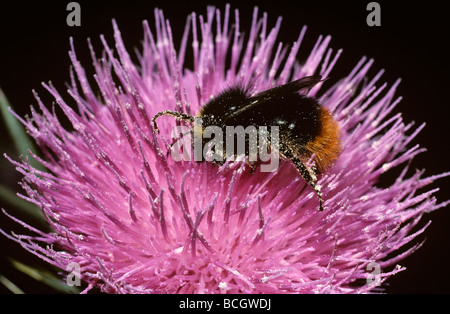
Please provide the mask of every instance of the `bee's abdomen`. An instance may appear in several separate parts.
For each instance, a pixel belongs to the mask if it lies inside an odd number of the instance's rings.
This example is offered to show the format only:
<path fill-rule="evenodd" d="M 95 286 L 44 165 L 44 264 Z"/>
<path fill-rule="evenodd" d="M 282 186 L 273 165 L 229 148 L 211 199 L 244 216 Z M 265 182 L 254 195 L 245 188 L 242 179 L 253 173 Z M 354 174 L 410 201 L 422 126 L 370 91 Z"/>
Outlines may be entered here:
<path fill-rule="evenodd" d="M 321 106 L 320 111 L 320 118 L 319 116 L 320 126 L 319 131 L 313 139 L 308 142 L 305 146 L 310 155 L 315 154 L 314 161 L 319 173 L 328 169 L 338 157 L 341 151 L 340 131 L 338 124 L 334 119 L 329 111 L 325 108 Z"/>

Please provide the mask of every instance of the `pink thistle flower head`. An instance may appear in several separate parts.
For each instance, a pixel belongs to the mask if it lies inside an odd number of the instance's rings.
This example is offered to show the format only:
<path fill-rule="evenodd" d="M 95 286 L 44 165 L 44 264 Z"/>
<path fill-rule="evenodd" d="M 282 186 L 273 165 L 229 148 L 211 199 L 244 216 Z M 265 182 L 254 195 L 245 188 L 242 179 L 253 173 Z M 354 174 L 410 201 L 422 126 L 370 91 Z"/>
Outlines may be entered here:
<path fill-rule="evenodd" d="M 42 159 L 34 155 L 49 171 L 45 172 L 33 168 L 26 162 L 17 162 L 7 157 L 24 176 L 22 186 L 28 196 L 21 196 L 40 207 L 53 231 L 46 233 L 25 225 L 38 235 L 4 235 L 18 242 L 26 249 L 63 270 L 74 263 L 80 266 L 79 276 L 91 288 L 96 286 L 109 293 L 323 293 L 371 292 L 391 275 L 404 269 L 396 264 L 420 245 L 400 251 L 429 225 L 411 234 L 423 214 L 445 205 L 438 205 L 432 195 L 436 191 L 416 192 L 445 174 L 423 178 L 423 171 L 408 175 L 408 162 L 423 150 L 419 146 L 407 147 L 423 126 L 413 131 L 412 124 L 405 124 L 400 114 L 390 115 L 400 99 L 394 96 L 399 80 L 391 86 L 379 84 L 383 71 L 368 79 L 367 74 L 374 61 L 362 58 L 346 77 L 339 80 L 333 78 L 332 70 L 342 51 L 329 49 L 330 36 L 319 38 L 306 61 L 301 65 L 295 60 L 307 28 L 301 29 L 297 40 L 290 49 L 276 42 L 281 19 L 271 28 L 265 15 L 260 18 L 256 8 L 248 38 L 241 34 L 238 10 L 232 14 L 228 5 L 223 13 L 209 6 L 206 16 L 189 15 L 179 50 L 175 49 L 170 24 L 159 10 L 155 10 L 155 32 L 144 22 L 144 41 L 138 64 L 134 64 L 123 43 L 118 27 L 114 21 L 115 52 L 102 36 L 105 53 L 100 60 L 89 42 L 95 69 L 95 87 L 88 84 L 88 76 L 77 58 L 73 44 L 69 55 L 73 64 L 69 97 L 64 97 L 50 84 L 43 84 L 74 127 L 72 131 L 65 129 L 56 114 L 50 111 L 35 94 L 40 113 L 33 109 L 31 118 L 21 120 L 44 154 Z M 326 210 L 319 212 L 316 194 L 299 174 L 290 160 L 281 160 L 276 171 L 250 173 L 244 162 L 228 162 L 220 167 L 212 163 L 187 160 L 175 160 L 169 155 L 172 131 L 179 122 L 169 118 L 158 119 L 160 134 L 156 133 L 151 122 L 153 116 L 159 112 L 169 110 L 195 115 L 204 104 L 230 86 L 247 86 L 251 95 L 300 78 L 318 74 L 336 83 L 324 91 L 321 82 L 307 92 L 329 110 L 339 125 L 342 150 L 332 167 L 317 177 Z M 376 186 L 379 176 L 395 167 L 404 167 L 396 180 L 387 190 Z M 183 64 L 192 35 L 193 68 L 189 69 Z M 380 270 L 374 280 L 368 280 L 368 275 L 375 266 Z"/>

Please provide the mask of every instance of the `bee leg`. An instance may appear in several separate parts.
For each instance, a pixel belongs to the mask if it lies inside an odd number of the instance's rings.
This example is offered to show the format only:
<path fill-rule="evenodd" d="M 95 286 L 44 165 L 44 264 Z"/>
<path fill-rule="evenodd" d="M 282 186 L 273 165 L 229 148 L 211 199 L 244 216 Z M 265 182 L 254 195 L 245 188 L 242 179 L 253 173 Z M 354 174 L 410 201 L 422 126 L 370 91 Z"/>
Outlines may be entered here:
<path fill-rule="evenodd" d="M 182 113 L 174 111 L 164 110 L 166 111 L 158 112 L 152 119 L 152 121 L 155 132 L 159 133 L 159 131 L 158 127 L 156 123 L 156 119 L 161 116 L 164 115 L 170 116 L 176 118 L 177 120 L 181 120 L 187 122 L 194 122 L 195 118 L 192 116 Z"/>
<path fill-rule="evenodd" d="M 284 155 L 292 161 L 297 169 L 305 180 L 314 190 L 319 200 L 319 211 L 324 211 L 322 194 L 320 185 L 316 185 L 317 178 L 316 175 L 313 170 L 309 168 L 297 157 L 289 152 L 288 153 L 284 153 Z"/>
<path fill-rule="evenodd" d="M 250 174 L 253 175 L 255 174 L 256 168 L 257 167 L 256 164 L 249 163 L 250 169 Z"/>
<path fill-rule="evenodd" d="M 223 161 L 221 161 L 214 159 L 210 161 L 212 163 L 218 166 L 219 168 L 223 166 L 225 162 Z"/>
<path fill-rule="evenodd" d="M 321 186 L 316 184 L 317 178 L 315 174 L 311 169 L 308 169 L 300 159 L 296 157 L 295 156 L 292 160 L 297 169 L 308 184 L 314 189 L 319 200 L 319 211 L 324 211 L 322 194 L 321 190 Z"/>
<path fill-rule="evenodd" d="M 317 178 L 315 174 L 312 170 L 307 168 L 303 163 L 301 160 L 296 157 L 295 156 L 292 160 L 297 169 L 305 180 L 314 190 L 319 200 L 319 211 L 324 211 L 322 194 L 321 190 L 321 186 L 316 184 Z"/>
<path fill-rule="evenodd" d="M 190 130 L 182 134 L 177 138 L 173 138 L 171 144 L 170 143 L 169 148 L 166 153 L 166 158 L 169 155 L 173 148 L 173 147 L 178 141 L 183 140 L 185 139 L 183 139 L 187 134 L 191 133 L 192 137 L 193 135 L 193 129 L 190 129 Z"/>
<path fill-rule="evenodd" d="M 301 194 L 305 191 L 305 190 L 307 186 L 308 185 L 304 185 L 300 192 L 298 193 Z"/>

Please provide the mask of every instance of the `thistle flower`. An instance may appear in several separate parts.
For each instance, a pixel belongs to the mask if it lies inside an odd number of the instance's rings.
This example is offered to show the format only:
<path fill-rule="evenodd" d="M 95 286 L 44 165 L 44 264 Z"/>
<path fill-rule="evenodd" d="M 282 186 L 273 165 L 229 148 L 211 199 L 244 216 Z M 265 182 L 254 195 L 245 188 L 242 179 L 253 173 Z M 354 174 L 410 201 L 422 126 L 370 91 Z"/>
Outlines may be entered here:
<path fill-rule="evenodd" d="M 239 12 L 235 11 L 233 28 L 230 9 L 227 5 L 224 14 L 210 6 L 205 16 L 189 15 L 179 50 L 175 49 L 170 25 L 160 10 L 155 10 L 156 33 L 144 22 L 144 42 L 138 65 L 134 64 L 124 46 L 118 26 L 113 21 L 115 52 L 102 36 L 105 53 L 99 60 L 89 41 L 95 72 L 95 87 L 88 83 L 88 76 L 77 58 L 73 44 L 69 53 L 73 66 L 68 96 L 64 97 L 51 84 L 43 84 L 71 123 L 74 130 L 65 129 L 54 111 L 49 110 L 35 93 L 40 114 L 32 107 L 31 118 L 23 119 L 17 116 L 42 150 L 44 158 L 30 154 L 49 170 L 45 172 L 31 167 L 28 161 L 18 162 L 6 156 L 24 177 L 21 184 L 27 195 L 20 196 L 40 207 L 53 231 L 48 234 L 25 224 L 4 211 L 7 216 L 28 228 L 37 235 L 3 234 L 19 243 L 27 250 L 65 271 L 79 264 L 79 277 L 89 285 L 85 292 L 95 286 L 108 293 L 342 293 L 371 292 L 390 276 L 404 270 L 397 263 L 418 248 L 420 244 L 409 245 L 430 223 L 411 234 L 425 213 L 447 204 L 437 204 L 432 195 L 435 190 L 417 193 L 433 181 L 447 174 L 423 178 L 423 170 L 409 175 L 408 164 L 423 149 L 409 145 L 424 125 L 414 130 L 412 124 L 405 124 L 400 114 L 391 114 L 400 99 L 394 96 L 399 80 L 390 87 L 385 83 L 378 86 L 383 70 L 371 78 L 366 78 L 373 61 L 362 58 L 346 77 L 336 81 L 331 72 L 342 51 L 329 49 L 330 37 L 319 37 L 304 65 L 295 60 L 307 28 L 302 28 L 297 41 L 289 48 L 276 42 L 281 19 L 270 29 L 265 14 L 260 18 L 256 8 L 248 38 L 240 33 Z M 209 162 L 175 161 L 169 154 L 172 128 L 177 124 L 173 119 L 161 118 L 158 123 L 160 135 L 152 128 L 151 119 L 158 111 L 171 110 L 195 114 L 201 106 L 228 86 L 247 85 L 251 93 L 256 93 L 314 73 L 330 78 L 336 83 L 325 91 L 319 83 L 308 95 L 317 98 L 335 117 L 341 130 L 342 151 L 337 161 L 318 180 L 327 210 L 318 211 L 316 194 L 306 184 L 289 160 L 281 160 L 277 172 L 249 174 L 243 162 L 230 162 L 220 167 Z M 401 173 L 388 189 L 376 186 L 381 175 L 395 167 L 402 167 Z M 184 64 L 190 34 L 192 34 L 193 68 L 189 70 Z"/>

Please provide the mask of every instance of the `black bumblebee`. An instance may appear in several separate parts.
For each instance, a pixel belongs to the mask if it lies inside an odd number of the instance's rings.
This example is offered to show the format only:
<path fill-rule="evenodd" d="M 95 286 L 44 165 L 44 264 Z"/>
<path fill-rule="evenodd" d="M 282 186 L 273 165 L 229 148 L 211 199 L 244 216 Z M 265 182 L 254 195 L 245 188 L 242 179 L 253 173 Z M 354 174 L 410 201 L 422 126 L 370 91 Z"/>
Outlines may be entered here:
<path fill-rule="evenodd" d="M 315 191 L 319 199 L 319 210 L 323 210 L 323 201 L 320 186 L 316 185 L 317 175 L 327 169 L 339 156 L 341 149 L 339 135 L 340 131 L 337 123 L 327 109 L 320 105 L 316 99 L 302 95 L 299 91 L 312 88 L 321 81 L 321 75 L 315 75 L 301 78 L 281 86 L 270 89 L 253 96 L 249 95 L 248 91 L 243 88 L 235 87 L 227 89 L 204 105 L 196 117 L 175 111 L 163 111 L 156 114 L 153 118 L 154 128 L 158 130 L 155 120 L 164 114 L 186 122 L 194 123 L 193 130 L 194 138 L 201 137 L 206 127 L 217 126 L 224 130 L 228 126 L 241 126 L 245 128 L 249 126 L 277 126 L 279 131 L 279 141 L 277 149 L 282 157 L 291 160 L 304 179 Z M 313 156 L 314 166 L 309 168 L 306 164 Z"/>

